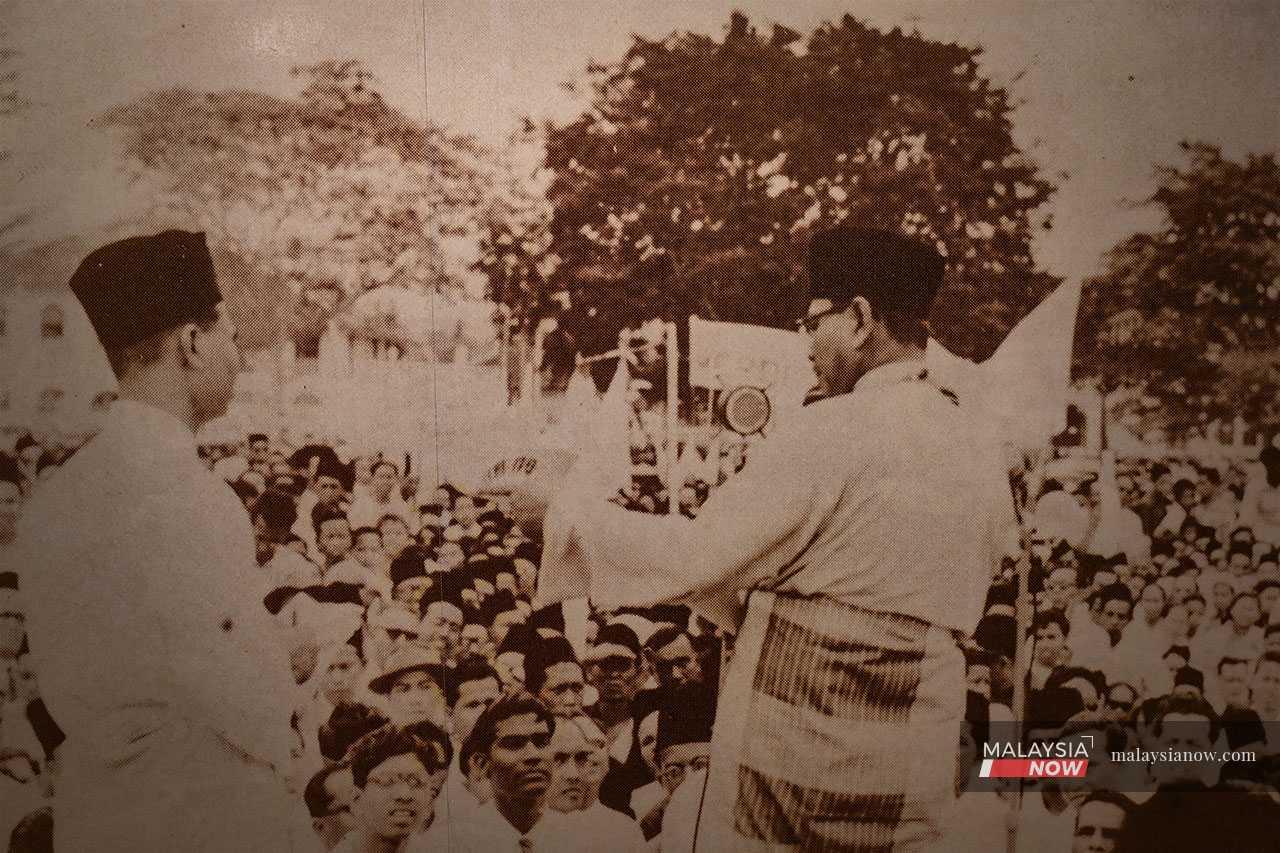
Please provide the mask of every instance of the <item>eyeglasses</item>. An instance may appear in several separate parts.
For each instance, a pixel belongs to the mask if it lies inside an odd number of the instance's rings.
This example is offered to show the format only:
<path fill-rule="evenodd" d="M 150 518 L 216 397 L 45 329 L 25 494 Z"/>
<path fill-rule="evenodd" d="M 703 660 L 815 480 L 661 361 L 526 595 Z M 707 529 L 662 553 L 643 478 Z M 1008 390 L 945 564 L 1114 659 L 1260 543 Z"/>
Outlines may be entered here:
<path fill-rule="evenodd" d="M 426 786 L 428 780 L 417 774 L 405 773 L 377 777 L 373 776 L 368 777 L 367 782 L 376 787 L 386 789 L 393 787 L 398 784 L 403 784 L 412 790 L 420 790 Z"/>
<path fill-rule="evenodd" d="M 618 655 L 603 658 L 593 663 L 593 665 L 606 675 L 623 675 L 633 670 L 637 663 L 637 658 Z"/>
<path fill-rule="evenodd" d="M 709 756 L 697 756 L 686 762 L 671 762 L 664 764 L 659 773 L 659 781 L 671 785 L 677 784 L 684 779 L 687 773 L 707 769 L 709 765 Z"/>
<path fill-rule="evenodd" d="M 834 306 L 825 310 L 804 316 L 795 321 L 797 331 L 806 334 L 813 334 L 820 324 L 822 319 L 831 315 L 841 313 L 845 310 L 843 307 Z"/>

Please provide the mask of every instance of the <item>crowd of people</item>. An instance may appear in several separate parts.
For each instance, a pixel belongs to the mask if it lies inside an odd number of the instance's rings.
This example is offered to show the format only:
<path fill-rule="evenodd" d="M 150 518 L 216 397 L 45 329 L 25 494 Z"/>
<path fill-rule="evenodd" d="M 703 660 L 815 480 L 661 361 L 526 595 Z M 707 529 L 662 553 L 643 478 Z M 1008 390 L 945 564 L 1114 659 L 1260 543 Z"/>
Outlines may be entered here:
<path fill-rule="evenodd" d="M 288 452 L 256 433 L 235 448 L 201 448 L 205 463 L 239 496 L 255 531 L 261 587 L 245 591 L 245 606 L 263 606 L 279 626 L 298 693 L 281 699 L 281 716 L 294 733 L 293 765 L 283 770 L 326 848 L 340 850 L 476 850 L 523 838 L 539 849 L 687 850 L 709 755 L 724 637 L 683 605 L 605 613 L 566 604 L 533 610 L 541 544 L 513 520 L 508 495 L 471 495 L 445 482 L 428 493 L 392 459 L 375 454 L 346 461 L 319 443 Z M 984 745 L 1013 730 L 1015 681 L 1026 689 L 1024 743 L 1093 740 L 1088 777 L 1071 784 L 1044 783 L 1023 799 L 1017 826 L 1019 850 L 1258 849 L 1259 838 L 1280 838 L 1280 643 L 1280 451 L 1266 450 L 1252 482 L 1246 467 L 1120 460 L 1115 478 L 1099 478 L 1094 468 L 1047 480 L 1029 512 L 1033 620 L 1026 634 L 1026 671 L 1017 671 L 1014 559 L 991 586 L 986 611 L 967 647 L 968 714 L 957 755 L 957 833 L 971 849 L 1004 849 L 1014 796 L 977 778 Z M 6 667 L 0 764 L 13 850 L 39 849 L 49 831 L 54 761 L 62 733 L 41 700 L 23 632 L 17 573 L 0 574 L 0 654 Z M 23 500 L 42 480 L 17 457 L 0 460 L 0 537 L 9 538 Z M 1111 761 L 1110 754 L 1169 748 L 1232 751 L 1238 760 L 1157 765 Z M 689 488 L 680 509 L 694 514 L 708 490 Z M 1190 818 L 1234 809 L 1230 824 Z M 625 491 L 619 498 L 634 510 L 651 509 Z M 1185 797 L 1197 787 L 1217 792 L 1211 799 Z"/>

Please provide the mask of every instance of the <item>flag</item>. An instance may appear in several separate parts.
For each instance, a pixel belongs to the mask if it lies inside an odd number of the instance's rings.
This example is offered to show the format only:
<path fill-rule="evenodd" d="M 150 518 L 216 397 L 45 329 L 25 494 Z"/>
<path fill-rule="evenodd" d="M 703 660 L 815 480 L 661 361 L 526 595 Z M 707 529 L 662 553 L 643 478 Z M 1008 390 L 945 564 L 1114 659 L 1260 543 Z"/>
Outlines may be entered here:
<path fill-rule="evenodd" d="M 579 426 L 577 433 L 580 452 L 556 493 L 550 499 L 543 526 L 543 552 L 539 580 L 538 599 L 546 601 L 563 601 L 586 596 L 589 592 L 591 559 L 583 550 L 582 540 L 574 534 L 574 526 L 589 515 L 584 508 L 606 501 L 631 481 L 630 442 L 629 359 L 619 358 L 619 364 L 609 388 L 595 409 Z"/>
<path fill-rule="evenodd" d="M 974 406 L 989 423 L 993 436 L 1002 443 L 1024 448 L 1041 447 L 1064 428 L 1069 395 L 1072 349 L 1081 285 L 1077 282 L 1061 284 L 1014 328 L 989 359 L 978 365 L 953 354 L 932 338 L 926 350 L 926 363 L 938 383 L 953 390 L 964 404 Z"/>

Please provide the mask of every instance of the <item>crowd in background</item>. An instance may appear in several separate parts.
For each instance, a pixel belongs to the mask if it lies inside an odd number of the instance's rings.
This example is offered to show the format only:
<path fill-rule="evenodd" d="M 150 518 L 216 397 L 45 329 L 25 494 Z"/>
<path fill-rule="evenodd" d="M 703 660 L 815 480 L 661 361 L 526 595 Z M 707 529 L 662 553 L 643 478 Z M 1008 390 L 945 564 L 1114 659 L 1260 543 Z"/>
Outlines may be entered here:
<path fill-rule="evenodd" d="M 344 460 L 326 444 L 284 449 L 258 433 L 235 447 L 201 448 L 205 461 L 239 495 L 255 530 L 261 587 L 245 591 L 245 606 L 266 608 L 288 646 L 297 693 L 281 699 L 282 722 L 296 733 L 292 766 L 282 771 L 328 849 L 479 850 L 525 837 L 549 849 L 687 850 L 707 765 L 725 637 L 681 605 L 606 613 L 569 604 L 533 610 L 541 543 L 514 521 L 506 494 L 470 494 L 449 483 L 427 486 L 398 460 L 375 454 Z M 991 586 L 985 615 L 967 642 L 968 711 L 957 754 L 957 850 L 1003 850 L 1013 795 L 978 779 L 983 751 L 1015 717 L 1015 684 L 1026 689 L 1025 743 L 1094 740 L 1087 778 L 1029 788 L 1018 823 L 1019 850 L 1270 849 L 1232 841 L 1280 836 L 1280 613 L 1280 451 L 1267 450 L 1253 467 L 1123 460 L 1103 476 L 1093 466 L 1047 478 L 1025 509 L 1032 615 L 1021 669 L 1016 651 L 1016 557 Z M 46 849 L 60 733 L 29 665 L 17 588 L 20 567 L 1 567 L 0 614 L 0 787 L 15 850 Z M 0 461 L 0 558 L 21 504 L 58 463 L 32 440 Z M 1110 761 L 1108 754 L 1170 746 L 1250 752 L 1256 760 L 1148 765 Z M 664 512 L 669 496 L 652 478 L 640 477 L 616 499 L 634 510 Z M 698 480 L 680 489 L 679 511 L 692 517 L 715 486 Z M 721 482 L 747 462 L 730 456 L 720 472 Z M 1213 798 L 1186 799 L 1196 789 L 1212 789 Z"/>

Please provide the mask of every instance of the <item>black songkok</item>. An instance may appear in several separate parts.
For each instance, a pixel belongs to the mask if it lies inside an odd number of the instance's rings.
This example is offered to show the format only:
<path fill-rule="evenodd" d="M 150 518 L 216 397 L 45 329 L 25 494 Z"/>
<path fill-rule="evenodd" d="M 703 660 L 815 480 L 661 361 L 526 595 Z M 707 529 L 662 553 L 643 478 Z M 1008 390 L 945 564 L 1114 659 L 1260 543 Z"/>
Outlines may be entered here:
<path fill-rule="evenodd" d="M 83 307 L 105 349 L 132 345 L 156 334 L 200 319 L 222 301 L 204 234 L 172 230 L 152 236 L 136 237 L 103 246 L 84 259 L 70 280 L 70 287 Z"/>
<path fill-rule="evenodd" d="M 811 299 L 828 299 L 837 305 L 845 305 L 858 295 L 866 298 L 877 311 L 891 311 L 922 319 L 928 317 L 934 298 L 942 283 L 945 265 L 942 257 L 934 247 L 921 241 L 890 232 L 873 229 L 838 226 L 815 234 L 811 240 L 809 258 L 809 286 Z"/>

